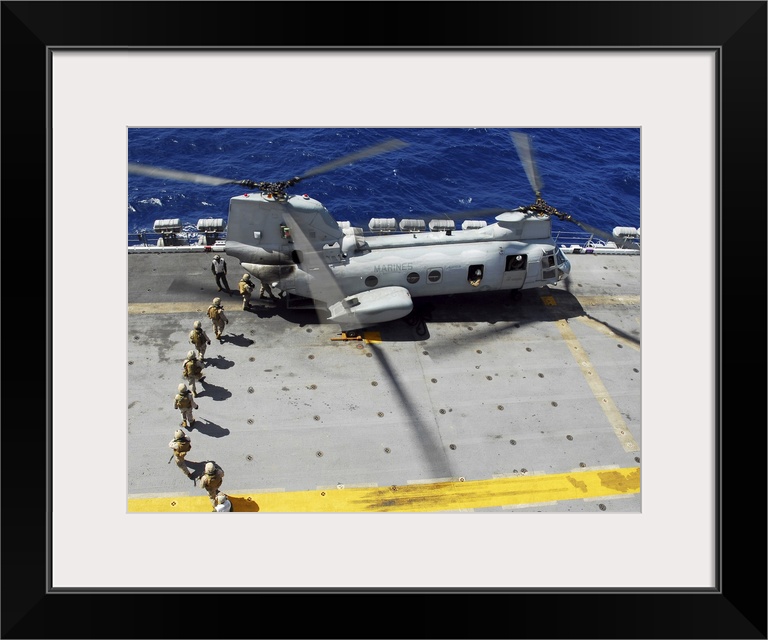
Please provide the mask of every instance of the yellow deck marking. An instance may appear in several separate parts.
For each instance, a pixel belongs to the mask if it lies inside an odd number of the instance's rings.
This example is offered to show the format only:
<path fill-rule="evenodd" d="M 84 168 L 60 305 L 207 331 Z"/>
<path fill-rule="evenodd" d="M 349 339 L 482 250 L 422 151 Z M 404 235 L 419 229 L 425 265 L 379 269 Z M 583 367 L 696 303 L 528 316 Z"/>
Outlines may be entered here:
<path fill-rule="evenodd" d="M 590 306 L 615 306 L 619 305 L 626 306 L 638 306 L 640 303 L 640 295 L 623 295 L 601 296 L 577 296 L 578 301 L 583 307 Z"/>
<path fill-rule="evenodd" d="M 210 302 L 163 302 L 161 303 L 129 303 L 128 308 L 128 314 L 156 314 L 179 313 L 205 313 Z M 640 305 L 640 295 L 626 295 L 622 296 L 589 296 L 577 297 L 582 307 L 593 306 L 611 306 L 622 305 L 629 306 Z M 548 306 L 556 304 L 553 296 L 541 296 L 543 303 Z M 228 310 L 225 304 L 225 312 L 241 311 L 237 303 L 233 301 Z"/>
<path fill-rule="evenodd" d="M 165 302 L 163 303 L 132 303 L 128 305 L 128 314 L 157 314 L 180 313 L 200 313 L 205 314 L 211 302 L 201 303 L 203 302 Z M 225 306 L 225 313 L 232 312 L 235 308 L 227 309 Z"/>
<path fill-rule="evenodd" d="M 448 511 L 544 503 L 556 501 L 605 498 L 640 493 L 640 468 L 618 468 L 571 472 L 567 473 L 516 477 L 464 482 L 453 481 L 380 487 L 332 488 L 296 492 L 240 493 L 228 494 L 236 512 L 286 513 L 291 512 L 313 513 L 388 512 L 423 512 Z M 210 512 L 212 508 L 208 497 L 204 495 L 140 498 L 128 498 L 128 511 L 132 513 L 145 512 Z"/>
<path fill-rule="evenodd" d="M 640 352 L 640 345 L 617 334 L 601 323 L 591 318 L 583 316 L 578 316 L 576 319 L 605 336 L 614 338 L 622 344 Z"/>
<path fill-rule="evenodd" d="M 626 452 L 638 451 L 639 447 L 630 432 L 621 414 L 591 363 L 586 352 L 581 345 L 566 320 L 559 320 L 556 324 L 562 336 L 583 374 L 593 394 L 609 421 L 616 435 Z"/>

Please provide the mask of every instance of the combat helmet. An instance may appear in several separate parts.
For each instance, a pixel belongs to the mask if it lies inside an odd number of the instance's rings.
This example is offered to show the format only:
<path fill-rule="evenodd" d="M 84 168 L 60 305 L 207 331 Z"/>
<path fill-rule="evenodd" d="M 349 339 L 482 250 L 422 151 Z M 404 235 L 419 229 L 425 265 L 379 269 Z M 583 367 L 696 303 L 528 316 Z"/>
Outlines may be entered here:
<path fill-rule="evenodd" d="M 179 393 L 184 393 L 188 391 L 187 386 L 185 383 L 181 383 L 178 385 L 178 389 Z"/>
<path fill-rule="evenodd" d="M 250 274 L 247 273 L 242 276 L 242 280 L 247 281 L 251 280 L 250 279 Z"/>
<path fill-rule="evenodd" d="M 224 504 L 227 500 L 228 498 L 226 494 L 220 493 L 216 495 L 216 502 L 219 504 Z"/>
<path fill-rule="evenodd" d="M 187 359 L 190 360 L 194 360 L 196 357 L 195 353 L 193 350 L 189 350 L 187 354 Z"/>
<path fill-rule="evenodd" d="M 183 438 L 185 435 L 183 431 L 179 429 L 180 430 L 176 430 L 174 434 L 175 439 L 179 440 Z"/>
<path fill-rule="evenodd" d="M 193 325 L 194 329 L 200 329 L 202 326 L 201 321 L 197 320 L 199 321 L 195 321 Z"/>
<path fill-rule="evenodd" d="M 215 472 L 215 466 L 213 462 L 207 462 L 205 466 L 205 473 L 209 475 L 213 475 Z"/>
<path fill-rule="evenodd" d="M 213 299 L 213 303 L 215 306 L 219 306 L 221 303 L 221 298 L 217 297 Z"/>

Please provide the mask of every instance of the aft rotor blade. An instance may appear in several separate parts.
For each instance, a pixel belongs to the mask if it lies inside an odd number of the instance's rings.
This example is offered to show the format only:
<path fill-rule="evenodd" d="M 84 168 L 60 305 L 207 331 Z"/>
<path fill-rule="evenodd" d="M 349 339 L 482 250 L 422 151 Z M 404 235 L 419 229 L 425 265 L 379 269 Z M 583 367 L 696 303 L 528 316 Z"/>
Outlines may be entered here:
<path fill-rule="evenodd" d="M 183 181 L 206 185 L 217 186 L 229 184 L 235 184 L 239 182 L 234 180 L 228 179 L 218 178 L 206 175 L 156 167 L 135 163 L 129 163 L 128 170 L 129 174 L 141 175 L 156 178 L 163 178 Z"/>
<path fill-rule="evenodd" d="M 302 219 L 300 215 L 293 216 L 287 207 L 283 210 L 283 215 L 291 230 L 291 234 L 296 248 L 301 256 L 300 268 L 311 278 L 309 285 L 312 299 L 322 302 L 329 305 L 342 300 L 345 296 L 334 276 L 317 247 L 308 238 L 307 231 L 302 224 Z"/>
<path fill-rule="evenodd" d="M 295 181 L 301 180 L 321 174 L 362 159 L 400 149 L 408 145 L 406 142 L 396 139 L 391 139 L 384 142 L 326 163 L 308 171 Z"/>
<path fill-rule="evenodd" d="M 540 177 L 533 154 L 533 149 L 529 135 L 518 132 L 511 132 L 511 136 L 520 158 L 529 181 L 536 195 L 540 195 L 543 188 L 543 183 Z"/>

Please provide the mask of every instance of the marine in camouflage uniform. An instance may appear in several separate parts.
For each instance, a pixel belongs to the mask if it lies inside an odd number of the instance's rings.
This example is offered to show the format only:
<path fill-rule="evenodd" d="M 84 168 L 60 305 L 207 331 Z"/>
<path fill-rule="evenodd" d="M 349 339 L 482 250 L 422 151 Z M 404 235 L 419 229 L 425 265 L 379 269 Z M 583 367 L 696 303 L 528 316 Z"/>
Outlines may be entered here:
<path fill-rule="evenodd" d="M 200 486 L 207 491 L 213 507 L 215 509 L 217 503 L 216 498 L 223 480 L 224 472 L 218 465 L 213 462 L 207 462 L 205 466 L 205 471 L 200 480 Z"/>
<path fill-rule="evenodd" d="M 228 320 L 221 304 L 221 299 L 217 297 L 213 299 L 213 303 L 208 307 L 207 314 L 211 319 L 216 339 L 222 340 L 221 336 L 225 326 L 228 322 Z"/>
<path fill-rule="evenodd" d="M 186 379 L 188 388 L 191 389 L 193 397 L 198 397 L 196 383 L 204 381 L 203 368 L 201 363 L 197 359 L 194 351 L 190 350 L 183 365 L 182 375 Z"/>
<path fill-rule="evenodd" d="M 202 324 L 199 320 L 194 322 L 193 329 L 189 335 L 189 341 L 197 349 L 197 358 L 202 362 L 204 359 L 207 345 L 210 345 L 210 339 L 202 328 Z"/>
<path fill-rule="evenodd" d="M 183 431 L 179 429 L 174 434 L 174 439 L 169 443 L 169 447 L 173 450 L 175 463 L 187 477 L 191 478 L 194 476 L 186 465 L 185 458 L 186 454 L 191 450 L 191 440 L 185 435 Z"/>
<path fill-rule="evenodd" d="M 238 284 L 239 291 L 243 299 L 243 310 L 249 310 L 251 306 L 250 301 L 255 284 L 251 282 L 250 275 L 245 273 Z"/>
<path fill-rule="evenodd" d="M 199 408 L 190 393 L 186 384 L 181 383 L 178 387 L 178 392 L 174 400 L 174 408 L 180 410 L 182 417 L 182 422 L 181 426 L 185 427 L 189 424 L 190 428 L 194 425 L 195 421 L 192 411 L 193 408 L 197 409 Z"/>

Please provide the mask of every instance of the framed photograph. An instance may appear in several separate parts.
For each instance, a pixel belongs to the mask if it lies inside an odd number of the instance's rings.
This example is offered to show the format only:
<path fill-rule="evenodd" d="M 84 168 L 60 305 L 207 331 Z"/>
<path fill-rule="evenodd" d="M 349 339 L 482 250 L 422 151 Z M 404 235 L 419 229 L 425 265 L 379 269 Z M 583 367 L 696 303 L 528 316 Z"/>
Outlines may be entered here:
<path fill-rule="evenodd" d="M 312 596 L 359 595 L 386 606 L 390 597 L 428 598 L 436 607 L 459 595 L 466 615 L 420 618 L 404 635 L 480 637 L 766 637 L 765 524 L 744 502 L 746 493 L 765 506 L 765 463 L 744 460 L 744 447 L 765 452 L 764 429 L 725 428 L 723 368 L 735 352 L 752 353 L 724 332 L 723 312 L 739 279 L 723 252 L 766 223 L 766 2 L 513 2 L 509 3 L 431 3 L 3 3 L 5 190 L 44 194 L 46 254 L 25 257 L 45 271 L 45 309 L 46 411 L 40 420 L 5 422 L 6 476 L 26 479 L 6 496 L 2 569 L 5 573 L 2 637 L 149 637 L 177 633 L 176 624 L 132 614 L 124 596 L 189 606 L 188 595 L 225 595 L 228 614 L 254 606 L 263 636 L 317 637 L 317 620 L 328 620 L 327 599 Z M 642 506 L 622 513 L 540 511 L 396 513 L 255 513 L 223 520 L 203 513 L 171 513 L 125 508 L 132 483 L 126 389 L 127 284 L 132 275 L 126 249 L 127 174 L 132 131 L 206 128 L 230 131 L 254 128 L 364 131 L 391 129 L 630 130 L 639 131 L 642 234 L 642 399 Z M 281 596 L 298 597 L 306 624 L 287 630 L 264 613 Z M 194 616 L 195 633 L 221 637 L 220 612 L 214 605 L 210 617 Z M 375 635 L 400 637 L 404 623 L 384 615 Z M 492 623 L 482 602 L 526 613 Z M 330 635 L 368 635 L 353 621 Z M 229 174 L 225 165 L 206 175 L 238 179 L 259 177 Z M 743 580 L 745 565 L 760 572 L 759 580 Z M 22 500 L 32 506 L 21 518 L 13 506 Z M 420 8 L 431 20 L 411 20 Z M 351 22 L 336 24 L 342 9 Z"/>

